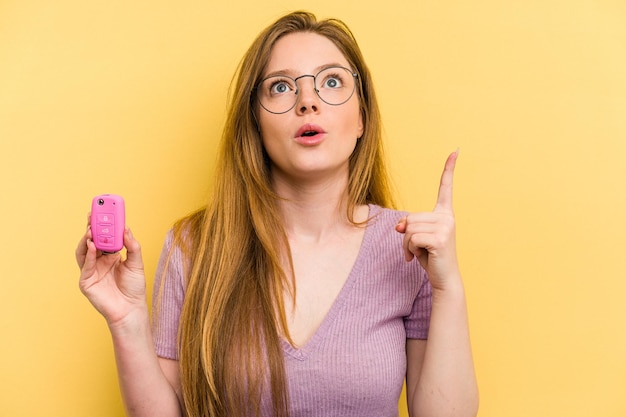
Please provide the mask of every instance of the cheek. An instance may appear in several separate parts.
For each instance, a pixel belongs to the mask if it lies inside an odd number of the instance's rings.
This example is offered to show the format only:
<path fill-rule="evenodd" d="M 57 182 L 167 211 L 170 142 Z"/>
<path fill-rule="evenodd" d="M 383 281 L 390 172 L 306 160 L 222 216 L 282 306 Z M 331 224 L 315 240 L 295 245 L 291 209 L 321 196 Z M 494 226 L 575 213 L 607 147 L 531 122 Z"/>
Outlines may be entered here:
<path fill-rule="evenodd" d="M 284 130 L 287 118 L 286 119 L 287 114 L 273 114 L 268 112 L 264 110 L 261 110 L 256 112 L 256 118 L 260 132 L 267 132 L 271 134 L 273 133 L 280 132 L 282 128 Z"/>
<path fill-rule="evenodd" d="M 273 137 L 262 131 L 261 136 L 262 146 L 266 154 L 267 154 L 272 160 L 274 155 L 276 146 L 275 141 L 269 140 L 267 139 Z"/>
<path fill-rule="evenodd" d="M 281 124 L 272 119 L 271 115 L 262 115 L 257 119 L 259 124 L 259 129 L 262 142 L 266 150 L 269 143 L 271 145 L 272 138 L 280 137 L 281 133 Z"/>
<path fill-rule="evenodd" d="M 281 154 L 280 147 L 281 147 L 280 140 L 278 138 L 282 137 L 280 128 L 280 124 L 271 123 L 267 119 L 263 120 L 259 120 L 260 124 L 260 133 L 262 145 L 266 153 L 272 161 Z"/>

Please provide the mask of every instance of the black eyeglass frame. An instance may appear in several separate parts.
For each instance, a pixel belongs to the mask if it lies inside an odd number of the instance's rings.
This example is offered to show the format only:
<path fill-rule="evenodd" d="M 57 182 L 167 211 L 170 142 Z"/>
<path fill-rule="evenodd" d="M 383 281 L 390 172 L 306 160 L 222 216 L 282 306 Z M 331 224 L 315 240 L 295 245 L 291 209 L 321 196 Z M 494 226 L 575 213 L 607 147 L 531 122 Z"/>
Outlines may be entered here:
<path fill-rule="evenodd" d="M 260 106 L 266 111 L 273 114 L 283 114 L 288 112 L 296 106 L 300 89 L 297 83 L 298 79 L 309 77 L 313 78 L 314 84 L 314 90 L 317 96 L 325 103 L 332 106 L 339 106 L 345 104 L 353 96 L 356 89 L 359 76 L 358 72 L 356 72 L 346 67 L 336 65 L 321 69 L 316 75 L 308 74 L 304 74 L 294 78 L 284 75 L 272 75 L 261 80 L 256 86 L 255 91 L 256 98 Z M 280 112 L 275 112 L 270 110 L 264 106 L 259 97 L 258 90 L 261 85 L 267 80 L 276 77 L 281 77 L 289 79 L 293 81 L 296 87 L 295 94 L 295 99 L 293 105 L 287 110 Z M 320 96 L 317 86 L 317 76 L 323 72 L 335 68 L 346 70 L 354 79 L 353 89 L 349 96 L 345 100 L 340 103 L 329 103 Z"/>

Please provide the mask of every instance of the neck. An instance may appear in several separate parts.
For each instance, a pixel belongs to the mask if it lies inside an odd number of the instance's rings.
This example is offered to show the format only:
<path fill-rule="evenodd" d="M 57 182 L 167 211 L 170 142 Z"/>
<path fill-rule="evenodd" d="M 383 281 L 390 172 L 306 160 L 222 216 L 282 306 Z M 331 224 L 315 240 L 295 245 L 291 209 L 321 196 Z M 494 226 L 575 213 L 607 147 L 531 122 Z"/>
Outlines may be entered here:
<path fill-rule="evenodd" d="M 290 238 L 305 239 L 312 241 L 321 241 L 329 235 L 341 233 L 347 228 L 353 228 L 347 217 L 347 209 L 348 197 L 346 176 L 342 182 L 336 178 L 311 182 L 300 182 L 296 183 L 274 178 L 274 189 L 282 199 L 279 203 L 279 207 L 284 223 L 286 233 Z M 361 214 L 363 207 L 357 207 L 354 215 L 355 221 L 361 221 L 366 218 Z"/>

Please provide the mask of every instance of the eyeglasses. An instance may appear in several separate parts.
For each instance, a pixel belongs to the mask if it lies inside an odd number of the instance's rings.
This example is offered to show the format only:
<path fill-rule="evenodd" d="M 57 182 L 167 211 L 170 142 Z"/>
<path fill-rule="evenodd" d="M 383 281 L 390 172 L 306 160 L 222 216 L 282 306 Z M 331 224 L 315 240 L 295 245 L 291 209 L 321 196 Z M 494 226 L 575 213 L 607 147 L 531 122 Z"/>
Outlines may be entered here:
<path fill-rule="evenodd" d="M 267 111 L 274 114 L 280 114 L 288 112 L 296 105 L 299 93 L 297 82 L 302 78 L 311 77 L 314 81 L 314 89 L 319 98 L 324 102 L 330 105 L 337 106 L 345 103 L 351 98 L 355 90 L 358 74 L 345 67 L 333 66 L 321 70 L 315 75 L 302 75 L 294 79 L 285 75 L 277 75 L 268 77 L 262 80 L 257 87 L 256 92 L 260 105 Z"/>

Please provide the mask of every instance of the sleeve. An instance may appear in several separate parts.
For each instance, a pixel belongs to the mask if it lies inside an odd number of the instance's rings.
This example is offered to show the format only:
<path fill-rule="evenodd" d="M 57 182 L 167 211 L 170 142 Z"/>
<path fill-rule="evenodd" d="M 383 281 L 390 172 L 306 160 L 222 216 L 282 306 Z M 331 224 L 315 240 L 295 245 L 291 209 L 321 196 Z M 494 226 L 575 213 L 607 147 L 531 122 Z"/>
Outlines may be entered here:
<path fill-rule="evenodd" d="M 185 288 L 183 280 L 183 269 L 184 265 L 181 250 L 176 247 L 172 249 L 173 241 L 173 233 L 171 230 L 166 237 L 157 267 L 152 298 L 152 325 L 153 339 L 156 352 L 159 357 L 178 360 L 178 344 L 177 340 L 180 316 L 182 310 L 185 294 Z"/>
<path fill-rule="evenodd" d="M 420 339 L 424 340 L 428 338 L 432 303 L 432 289 L 426 273 L 420 266 L 419 271 L 420 271 L 421 285 L 414 302 L 410 315 L 404 318 L 406 333 L 408 339 Z"/>

